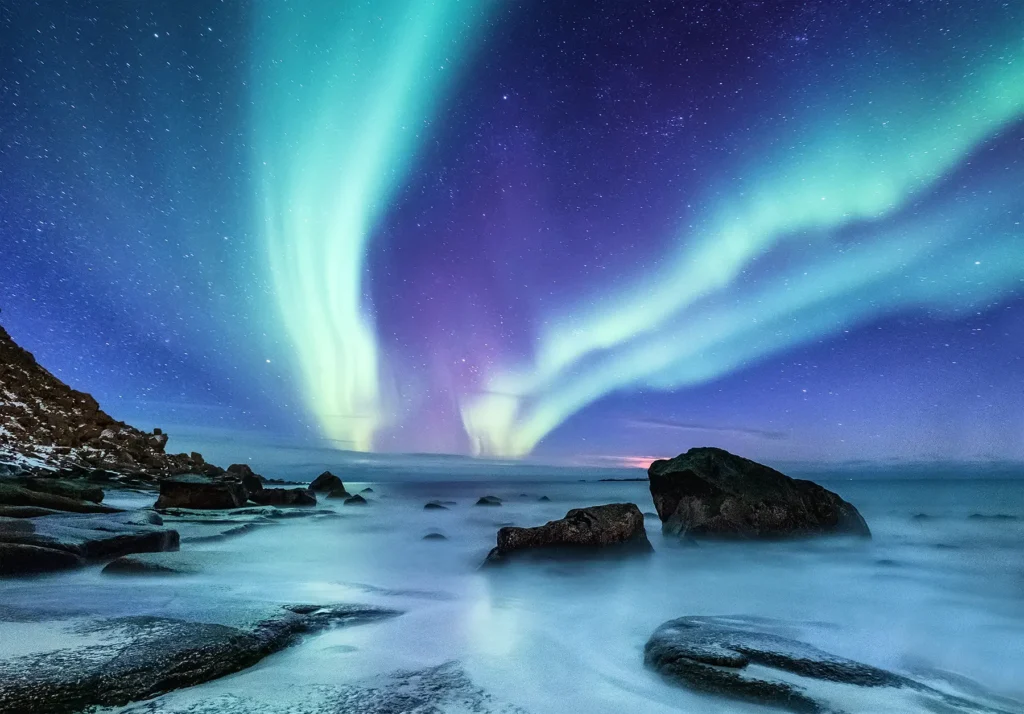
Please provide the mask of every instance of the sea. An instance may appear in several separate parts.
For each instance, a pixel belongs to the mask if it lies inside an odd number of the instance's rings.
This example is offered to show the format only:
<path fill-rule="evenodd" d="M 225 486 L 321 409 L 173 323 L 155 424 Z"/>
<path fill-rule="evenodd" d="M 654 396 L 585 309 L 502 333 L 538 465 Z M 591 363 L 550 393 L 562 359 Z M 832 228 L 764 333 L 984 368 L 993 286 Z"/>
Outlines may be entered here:
<path fill-rule="evenodd" d="M 690 691 L 667 681 L 643 665 L 643 644 L 662 622 L 685 615 L 761 617 L 784 626 L 790 635 L 829 652 L 910 676 L 946 691 L 979 697 L 1005 711 L 1024 713 L 1024 479 L 868 478 L 850 474 L 817 480 L 857 506 L 872 529 L 872 540 L 825 538 L 787 542 L 686 543 L 662 534 L 646 481 L 545 480 L 532 478 L 433 480 L 345 482 L 352 493 L 368 487 L 366 507 L 323 499 L 319 507 L 337 511 L 338 518 L 294 518 L 219 542 L 185 542 L 181 548 L 207 553 L 209 567 L 197 575 L 135 578 L 102 575 L 99 566 L 37 578 L 0 580 L 0 601 L 4 606 L 83 612 L 98 616 L 155 614 L 203 619 L 207 613 L 244 603 L 369 603 L 403 610 L 402 616 L 372 624 L 336 629 L 312 636 L 238 674 L 113 711 L 121 712 L 318 711 L 313 693 L 379 678 L 383 674 L 453 664 L 485 695 L 474 704 L 440 704 L 423 712 L 508 711 L 547 714 L 771 712 L 777 710 Z M 576 507 L 630 501 L 644 510 L 653 556 L 609 561 L 517 563 L 496 570 L 481 567 L 501 525 L 540 525 Z M 840 712 L 945 712 L 908 694 L 854 692 L 839 686 L 822 694 Z M 0 627 L 0 657 L 62 649 L 62 637 L 43 622 Z M 151 506 L 152 494 L 113 493 L 108 502 L 125 507 Z M 222 524 L 182 524 L 183 537 L 214 533 Z M 502 499 L 498 508 L 474 505 L 485 494 Z M 430 500 L 448 502 L 448 510 L 424 510 Z M 442 533 L 446 540 L 423 540 L 430 533 Z"/>

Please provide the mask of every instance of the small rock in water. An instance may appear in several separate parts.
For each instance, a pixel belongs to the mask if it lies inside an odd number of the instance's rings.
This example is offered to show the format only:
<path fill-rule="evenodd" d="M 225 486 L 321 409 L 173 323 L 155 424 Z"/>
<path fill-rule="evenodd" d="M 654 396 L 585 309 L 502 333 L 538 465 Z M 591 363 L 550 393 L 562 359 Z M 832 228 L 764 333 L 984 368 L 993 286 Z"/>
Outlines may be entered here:
<path fill-rule="evenodd" d="M 502 502 L 499 498 L 492 496 L 483 496 L 477 501 L 475 505 L 480 506 L 501 506 Z"/>
<path fill-rule="evenodd" d="M 367 500 L 360 495 L 357 494 L 350 497 L 344 501 L 344 505 L 366 505 L 368 504 Z"/>
<path fill-rule="evenodd" d="M 444 541 L 449 539 L 443 534 L 438 532 L 432 532 L 423 536 L 423 540 L 434 541 Z"/>
<path fill-rule="evenodd" d="M 312 481 L 308 489 L 314 491 L 320 491 L 333 492 L 339 490 L 344 491 L 345 487 L 341 479 L 329 471 L 325 471 Z"/>
<path fill-rule="evenodd" d="M 361 490 L 360 493 L 374 493 L 374 489 L 370 487 L 368 487 Z"/>
<path fill-rule="evenodd" d="M 346 499 L 352 496 L 343 488 L 333 490 L 328 494 L 327 498 L 332 499 Z"/>
<path fill-rule="evenodd" d="M 646 535 L 643 516 L 635 504 L 619 503 L 570 510 L 565 517 L 534 528 L 504 527 L 497 533 L 497 546 L 488 554 L 487 563 L 501 562 L 512 555 L 524 552 L 548 556 L 579 555 L 598 552 L 622 552 L 651 553 L 653 549 Z"/>
<path fill-rule="evenodd" d="M 448 510 L 448 508 L 437 501 L 431 501 L 424 505 L 424 510 Z"/>
<path fill-rule="evenodd" d="M 551 499 L 547 496 L 543 495 L 538 498 L 539 503 L 540 502 L 550 502 Z"/>

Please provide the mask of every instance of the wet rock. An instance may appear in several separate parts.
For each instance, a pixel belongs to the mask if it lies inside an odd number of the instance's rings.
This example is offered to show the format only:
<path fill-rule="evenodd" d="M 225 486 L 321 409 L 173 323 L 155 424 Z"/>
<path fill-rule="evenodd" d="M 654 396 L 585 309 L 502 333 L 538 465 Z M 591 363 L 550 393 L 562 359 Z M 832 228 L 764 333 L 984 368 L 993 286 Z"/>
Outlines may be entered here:
<path fill-rule="evenodd" d="M 217 566 L 224 556 L 219 553 L 177 551 L 173 552 L 145 553 L 122 556 L 110 562 L 103 568 L 102 573 L 110 575 L 192 575 Z"/>
<path fill-rule="evenodd" d="M 931 688 L 907 677 L 865 664 L 836 656 L 800 641 L 764 630 L 768 623 L 759 618 L 684 617 L 663 624 L 651 636 L 644 648 L 644 663 L 676 684 L 698 691 L 809 714 L 829 714 L 842 710 L 829 700 L 830 689 L 817 683 L 839 683 L 877 690 L 913 689 L 920 698 L 922 709 L 947 713 L 984 711 L 993 714 L 1000 711 Z M 887 691 L 879 691 L 879 701 L 894 701 Z"/>
<path fill-rule="evenodd" d="M 30 574 L 49 572 L 79 567 L 85 564 L 84 558 L 72 552 L 26 544 L 0 542 L 0 576 Z"/>
<path fill-rule="evenodd" d="M 52 509 L 33 506 L 0 506 L 0 517 L 17 518 L 30 518 L 48 515 L 60 514 L 62 512 Z"/>
<path fill-rule="evenodd" d="M 0 543 L 27 546 L 70 554 L 74 559 L 48 553 L 46 562 L 63 568 L 78 564 L 87 559 L 111 558 L 131 553 L 177 550 L 179 543 L 178 531 L 162 527 L 159 515 L 149 512 L 127 512 L 107 515 L 75 515 L 65 514 L 29 519 L 0 519 Z M 18 560 L 5 559 L 0 565 L 0 574 L 16 574 L 25 572 L 39 572 L 42 567 L 27 571 L 22 558 Z M 22 550 L 22 557 L 29 552 Z"/>
<path fill-rule="evenodd" d="M 422 540 L 429 541 L 445 541 L 449 539 L 443 534 L 438 532 L 432 532 L 423 536 Z"/>
<path fill-rule="evenodd" d="M 239 480 L 220 479 L 199 475 L 183 475 L 164 479 L 160 483 L 160 495 L 155 505 L 156 509 L 178 508 L 201 509 L 229 509 L 244 506 L 249 497 Z"/>
<path fill-rule="evenodd" d="M 293 644 L 300 636 L 337 625 L 357 625 L 401 614 L 395 611 L 362 606 L 337 605 L 324 607 L 310 606 L 287 607 L 253 625 L 239 627 L 148 616 L 121 618 L 99 622 L 91 629 L 108 642 L 0 661 L 0 711 L 40 714 L 77 711 L 96 706 L 120 706 L 179 688 L 193 686 L 246 669 L 271 654 Z"/>
<path fill-rule="evenodd" d="M 245 489 L 247 494 L 252 494 L 263 490 L 263 477 L 256 473 L 246 464 L 233 464 L 228 467 L 227 472 L 234 478 L 240 481 Z"/>
<path fill-rule="evenodd" d="M 476 502 L 475 506 L 501 506 L 502 502 L 499 498 L 492 496 L 483 496 Z"/>
<path fill-rule="evenodd" d="M 326 498 L 337 499 L 348 499 L 351 495 L 343 488 L 331 491 Z"/>
<path fill-rule="evenodd" d="M 333 492 L 338 490 L 345 491 L 344 483 L 340 478 L 329 471 L 325 471 L 316 478 L 309 486 L 310 490 L 315 491 Z"/>
<path fill-rule="evenodd" d="M 53 510 L 80 513 L 118 513 L 119 509 L 90 502 L 59 495 L 32 490 L 17 485 L 6 483 L 0 483 L 0 505 L 9 506 L 46 508 Z"/>
<path fill-rule="evenodd" d="M 870 537 L 870 531 L 857 509 L 834 493 L 810 481 L 792 479 L 768 467 L 716 448 L 695 448 L 673 459 L 653 461 L 648 471 L 650 490 L 665 533 L 694 536 L 738 538 L 780 538 L 835 534 L 844 534 Z"/>
<path fill-rule="evenodd" d="M 1018 520 L 1018 517 L 1010 514 L 999 513 L 995 514 L 987 514 L 975 513 L 967 517 L 971 520 L 1007 521 L 1013 521 Z"/>
<path fill-rule="evenodd" d="M 316 497 L 312 491 L 304 488 L 295 488 L 293 489 L 263 489 L 249 496 L 250 500 L 261 505 L 286 506 L 314 506 L 318 503 Z"/>
<path fill-rule="evenodd" d="M 449 510 L 446 506 L 437 501 L 431 501 L 424 505 L 424 510 Z"/>
<path fill-rule="evenodd" d="M 370 487 L 366 487 L 359 492 L 362 493 L 374 493 L 374 489 Z"/>
<path fill-rule="evenodd" d="M 502 527 L 497 534 L 497 546 L 488 554 L 487 563 L 493 563 L 503 561 L 512 555 L 527 552 L 537 555 L 584 555 L 599 552 L 648 553 L 653 550 L 645 531 L 643 516 L 635 504 L 619 503 L 570 510 L 563 519 L 551 521 L 542 526 L 530 528 Z"/>
<path fill-rule="evenodd" d="M 547 496 L 543 495 L 538 498 L 539 503 L 540 502 L 550 502 L 551 499 Z"/>
<path fill-rule="evenodd" d="M 367 500 L 360 495 L 356 494 L 348 498 L 344 501 L 344 505 L 366 505 L 368 504 Z"/>
<path fill-rule="evenodd" d="M 25 487 L 34 491 L 56 495 L 78 500 L 90 501 L 96 503 L 102 502 L 104 495 L 103 490 L 93 484 L 67 480 L 38 477 L 25 479 Z"/>

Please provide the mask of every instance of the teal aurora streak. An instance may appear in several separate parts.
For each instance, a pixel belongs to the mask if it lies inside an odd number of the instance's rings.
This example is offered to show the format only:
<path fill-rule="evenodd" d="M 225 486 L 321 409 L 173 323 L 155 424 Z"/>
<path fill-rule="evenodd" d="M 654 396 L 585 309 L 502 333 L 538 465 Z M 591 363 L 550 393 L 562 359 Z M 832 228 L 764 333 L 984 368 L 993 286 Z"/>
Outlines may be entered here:
<path fill-rule="evenodd" d="M 1024 115 L 1024 52 L 1018 27 L 980 29 L 992 43 L 984 54 L 949 50 L 936 73 L 934 61 L 907 61 L 898 72 L 853 62 L 847 70 L 836 69 L 819 102 L 796 101 L 785 118 L 764 118 L 739 147 L 742 158 L 728 169 L 739 179 L 707 182 L 697 222 L 679 228 L 678 247 L 653 274 L 536 319 L 534 359 L 493 365 L 485 381 L 456 395 L 470 446 L 478 455 L 523 456 L 575 412 L 614 391 L 647 388 L 671 390 L 706 382 L 774 353 L 896 311 L 917 308 L 957 314 L 1019 289 L 1024 273 L 1020 220 L 992 227 L 978 198 L 964 189 L 928 212 L 907 209 L 928 196 L 974 152 Z M 366 256 L 370 240 L 411 168 L 443 95 L 483 23 L 486 8 L 469 2 L 409 0 L 356 5 L 310 0 L 300 3 L 264 3 L 258 35 L 260 58 L 254 115 L 266 251 L 282 319 L 290 331 L 309 404 L 329 438 L 355 450 L 373 449 L 374 435 L 399 409 L 382 397 L 387 382 L 366 287 Z M 1005 182 L 991 188 L 985 202 L 1018 199 L 1021 186 Z"/>

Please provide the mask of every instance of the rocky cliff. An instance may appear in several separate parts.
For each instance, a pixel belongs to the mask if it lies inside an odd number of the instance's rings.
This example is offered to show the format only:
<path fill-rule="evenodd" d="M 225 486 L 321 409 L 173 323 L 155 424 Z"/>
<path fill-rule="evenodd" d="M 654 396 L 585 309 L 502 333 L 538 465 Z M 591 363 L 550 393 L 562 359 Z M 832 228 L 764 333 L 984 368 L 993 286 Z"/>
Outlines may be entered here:
<path fill-rule="evenodd" d="M 32 354 L 17 345 L 6 331 L 0 326 L 0 471 L 58 471 L 83 472 L 101 470 L 150 479 L 170 474 L 202 472 L 209 468 L 199 454 L 165 454 L 167 436 L 158 429 L 148 433 L 116 420 L 101 409 L 92 395 L 73 389 L 38 364 Z"/>

